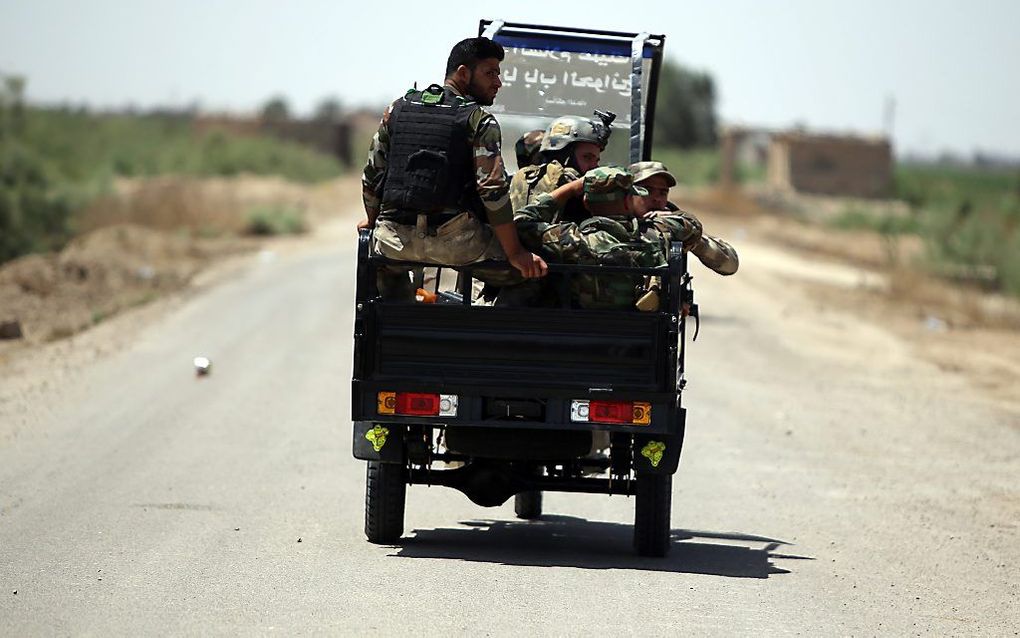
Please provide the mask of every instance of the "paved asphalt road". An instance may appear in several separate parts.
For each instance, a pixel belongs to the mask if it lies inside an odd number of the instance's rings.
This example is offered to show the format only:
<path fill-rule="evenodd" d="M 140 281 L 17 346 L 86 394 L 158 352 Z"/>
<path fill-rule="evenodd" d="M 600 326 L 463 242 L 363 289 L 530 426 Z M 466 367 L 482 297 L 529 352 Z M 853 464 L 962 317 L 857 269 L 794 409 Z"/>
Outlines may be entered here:
<path fill-rule="evenodd" d="M 811 302 L 797 291 L 796 278 L 845 277 L 744 240 L 742 273 L 724 280 L 699 268 L 695 278 L 704 318 L 701 337 L 689 350 L 688 436 L 674 488 L 674 547 L 666 560 L 634 558 L 630 549 L 633 502 L 624 497 L 549 495 L 542 522 L 517 522 L 508 504 L 487 510 L 444 488 L 409 488 L 406 540 L 394 547 L 369 545 L 362 536 L 364 464 L 350 457 L 349 402 L 353 235 L 344 241 L 287 251 L 272 259 L 255 259 L 236 276 L 173 305 L 127 343 L 26 396 L 0 405 L 0 596 L 0 635 L 360 634 L 365 635 L 783 635 L 1015 635 L 1020 624 L 1018 463 L 1020 435 L 1016 416 L 974 397 L 962 380 L 919 361 L 887 332 Z M 190 361 L 201 353 L 214 361 L 211 377 L 196 379 Z"/>

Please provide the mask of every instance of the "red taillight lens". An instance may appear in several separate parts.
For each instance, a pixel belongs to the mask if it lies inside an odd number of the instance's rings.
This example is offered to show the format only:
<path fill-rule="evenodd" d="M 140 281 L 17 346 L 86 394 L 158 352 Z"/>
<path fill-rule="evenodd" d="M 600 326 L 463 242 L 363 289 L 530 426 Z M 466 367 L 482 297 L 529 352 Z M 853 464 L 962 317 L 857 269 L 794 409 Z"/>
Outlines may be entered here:
<path fill-rule="evenodd" d="M 422 393 L 405 393 L 401 392 L 396 394 L 396 413 L 401 415 L 424 416 L 438 416 L 440 412 L 440 397 L 438 394 Z"/>
<path fill-rule="evenodd" d="M 641 425 L 651 425 L 651 406 L 650 402 L 607 401 L 580 399 L 576 399 L 571 402 L 570 418 L 572 422 Z"/>
<path fill-rule="evenodd" d="M 590 401 L 590 420 L 594 422 L 613 423 L 624 423 L 628 424 L 632 423 L 634 414 L 632 402 L 597 401 L 597 400 Z"/>
<path fill-rule="evenodd" d="M 452 394 L 412 393 L 387 391 L 377 392 L 377 414 L 382 415 L 415 416 L 438 416 L 457 417 L 459 397 Z"/>

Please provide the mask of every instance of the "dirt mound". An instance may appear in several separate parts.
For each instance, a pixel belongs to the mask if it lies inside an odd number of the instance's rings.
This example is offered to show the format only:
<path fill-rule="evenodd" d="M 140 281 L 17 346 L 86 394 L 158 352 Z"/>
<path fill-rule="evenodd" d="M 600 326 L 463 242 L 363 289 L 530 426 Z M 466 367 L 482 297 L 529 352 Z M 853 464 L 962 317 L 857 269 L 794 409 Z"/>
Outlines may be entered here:
<path fill-rule="evenodd" d="M 295 184 L 279 178 L 243 175 L 229 178 L 199 178 L 180 176 L 117 180 L 110 193 L 92 203 L 75 221 L 84 232 L 57 254 L 28 255 L 0 266 L 0 332 L 7 340 L 0 339 L 0 354 L 15 343 L 38 343 L 72 335 L 125 308 L 142 304 L 165 292 L 181 288 L 214 259 L 259 246 L 256 240 L 236 238 L 250 227 L 252 211 L 267 208 L 294 213 L 309 227 L 332 219 L 359 199 L 360 182 L 354 175 L 314 185 Z"/>
<path fill-rule="evenodd" d="M 96 323 L 121 309 L 146 302 L 160 293 L 181 288 L 214 257 L 242 250 L 250 244 L 244 241 L 200 239 L 134 225 L 115 225 L 90 232 L 75 239 L 59 253 L 25 256 L 0 266 L 0 322 L 18 322 L 27 341 L 40 342 L 70 335 Z"/>
<path fill-rule="evenodd" d="M 911 235 L 887 236 L 865 231 L 836 231 L 806 215 L 769 207 L 739 191 L 691 190 L 682 192 L 676 203 L 700 215 L 708 231 L 731 241 L 743 258 L 750 256 L 742 248 L 756 244 L 782 249 L 763 264 L 759 255 L 741 262 L 742 276 L 754 276 L 748 271 L 764 269 L 787 285 L 804 289 L 812 303 L 821 308 L 839 309 L 896 334 L 915 349 L 918 354 L 945 370 L 961 373 L 991 396 L 1014 408 L 1019 405 L 1016 389 L 1020 374 L 1020 341 L 1015 337 L 1020 328 L 1020 302 L 1015 298 L 986 292 L 926 274 L 918 263 L 924 252 L 920 239 Z M 831 265 L 850 266 L 841 277 L 833 277 Z"/>
<path fill-rule="evenodd" d="M 912 234 L 887 235 L 865 230 L 837 230 L 823 223 L 831 214 L 810 215 L 765 205 L 766 200 L 737 190 L 707 189 L 688 189 L 676 200 L 681 206 L 700 214 L 706 227 L 739 245 L 740 235 L 749 233 L 799 253 L 838 261 L 882 273 L 888 280 L 888 285 L 868 291 L 885 297 L 884 302 L 905 310 L 912 316 L 937 316 L 958 328 L 982 328 L 1020 330 L 1020 301 L 1006 295 L 990 293 L 927 273 L 923 267 L 924 245 L 922 239 Z M 824 204 L 834 209 L 839 205 L 834 197 Z M 801 198 L 808 203 L 822 202 L 824 198 Z"/>
<path fill-rule="evenodd" d="M 116 180 L 110 193 L 91 204 L 80 216 L 79 225 L 85 231 L 116 224 L 134 224 L 165 230 L 188 230 L 203 237 L 242 233 L 247 229 L 253 210 L 267 207 L 292 211 L 310 226 L 337 215 L 340 208 L 358 199 L 360 181 L 348 177 L 312 185 L 298 184 L 276 177 L 243 175 L 229 178 L 198 178 L 183 176 L 167 176 L 137 179 L 124 178 Z"/>

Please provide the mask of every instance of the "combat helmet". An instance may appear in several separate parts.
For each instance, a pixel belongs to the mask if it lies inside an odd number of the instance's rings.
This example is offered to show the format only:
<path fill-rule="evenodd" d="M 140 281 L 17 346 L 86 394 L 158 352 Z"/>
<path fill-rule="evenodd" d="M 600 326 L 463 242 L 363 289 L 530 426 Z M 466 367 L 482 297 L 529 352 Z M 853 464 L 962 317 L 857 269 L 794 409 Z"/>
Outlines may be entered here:
<path fill-rule="evenodd" d="M 596 144 L 604 150 L 611 133 L 611 125 L 616 116 L 612 113 L 597 111 L 593 112 L 597 119 L 591 119 L 575 116 L 561 116 L 552 121 L 546 130 L 540 149 L 542 153 L 560 151 L 575 142 L 588 142 Z"/>

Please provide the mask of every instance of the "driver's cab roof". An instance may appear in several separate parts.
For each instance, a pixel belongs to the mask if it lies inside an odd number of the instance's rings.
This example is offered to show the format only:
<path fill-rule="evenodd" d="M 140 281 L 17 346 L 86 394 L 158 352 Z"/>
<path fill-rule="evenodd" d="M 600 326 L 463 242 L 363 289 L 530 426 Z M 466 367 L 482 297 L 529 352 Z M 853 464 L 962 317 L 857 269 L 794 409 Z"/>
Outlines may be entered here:
<path fill-rule="evenodd" d="M 504 46 L 506 56 L 501 65 L 503 85 L 494 104 L 485 109 L 495 115 L 500 124 L 503 138 L 503 156 L 509 171 L 518 169 L 513 144 L 527 131 L 546 128 L 555 117 L 571 115 L 593 118 L 595 110 L 614 112 L 616 116 L 610 141 L 603 155 L 602 165 L 623 165 L 650 158 L 657 84 L 665 36 L 513 23 L 497 20 L 480 20 L 479 32 Z"/>

